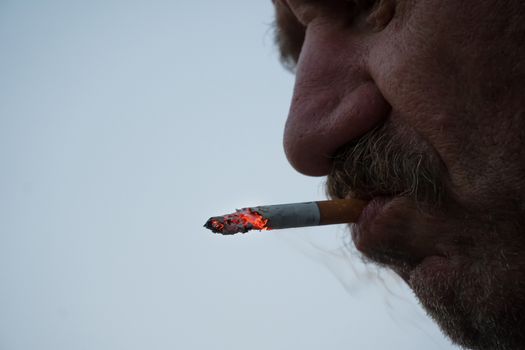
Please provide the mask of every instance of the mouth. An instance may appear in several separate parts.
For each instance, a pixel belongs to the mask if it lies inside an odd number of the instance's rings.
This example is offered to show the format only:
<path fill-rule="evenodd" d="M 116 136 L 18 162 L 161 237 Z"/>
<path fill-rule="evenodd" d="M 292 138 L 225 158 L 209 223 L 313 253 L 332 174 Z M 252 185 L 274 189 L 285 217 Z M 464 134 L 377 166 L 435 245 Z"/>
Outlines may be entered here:
<path fill-rule="evenodd" d="M 449 233 L 450 228 L 448 224 L 453 213 L 453 201 L 448 198 L 446 168 L 438 155 L 429 144 L 416 133 L 388 118 L 384 124 L 360 139 L 348 144 L 338 151 L 334 158 L 333 167 L 327 179 L 327 191 L 332 198 L 357 198 L 368 202 L 357 223 L 352 224 L 352 237 L 356 247 L 367 259 L 393 269 L 408 281 L 412 272 L 421 265 L 433 260 L 427 258 L 438 256 L 445 257 L 454 245 Z"/>
<path fill-rule="evenodd" d="M 429 216 L 421 211 L 410 198 L 397 195 L 388 195 L 386 196 L 371 196 L 368 203 L 361 214 L 358 221 L 351 226 L 352 237 L 356 248 L 369 260 L 392 269 L 408 282 L 416 276 L 422 276 L 435 270 L 444 271 L 446 256 L 442 250 L 435 229 L 426 229 L 430 220 Z"/>

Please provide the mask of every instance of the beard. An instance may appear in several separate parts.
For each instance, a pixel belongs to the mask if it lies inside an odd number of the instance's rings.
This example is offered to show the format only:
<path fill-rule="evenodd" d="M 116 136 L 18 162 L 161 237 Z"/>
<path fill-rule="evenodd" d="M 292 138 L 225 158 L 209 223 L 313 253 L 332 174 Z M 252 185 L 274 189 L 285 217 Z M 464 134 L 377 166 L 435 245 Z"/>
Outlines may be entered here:
<path fill-rule="evenodd" d="M 445 164 L 431 145 L 412 130 L 389 121 L 339 150 L 333 159 L 333 167 L 327 179 L 327 194 L 333 198 L 355 197 L 365 199 L 380 197 L 391 197 L 400 198 L 406 206 L 396 212 L 395 218 L 389 225 L 395 237 L 397 231 L 405 231 L 412 235 L 427 235 L 433 237 L 437 245 L 446 247 L 444 255 L 430 272 L 411 261 L 410 252 L 403 251 L 403 243 L 394 243 L 380 251 L 372 249 L 360 250 L 371 261 L 393 268 L 397 272 L 404 269 L 405 273 L 400 273 L 412 289 L 429 315 L 438 323 L 443 331 L 456 343 L 467 348 L 508 350 L 525 348 L 525 256 L 525 225 L 523 207 L 505 206 L 492 208 L 490 198 L 472 205 L 462 200 L 462 189 L 454 186 Z M 360 228 L 354 225 L 354 232 Z"/>

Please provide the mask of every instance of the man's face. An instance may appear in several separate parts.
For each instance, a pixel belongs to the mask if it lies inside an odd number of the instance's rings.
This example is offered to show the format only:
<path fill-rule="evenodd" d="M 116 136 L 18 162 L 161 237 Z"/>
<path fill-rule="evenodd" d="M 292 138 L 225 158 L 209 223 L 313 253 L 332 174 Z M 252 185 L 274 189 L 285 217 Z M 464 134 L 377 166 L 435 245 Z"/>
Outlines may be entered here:
<path fill-rule="evenodd" d="M 355 196 L 371 200 L 352 231 L 356 247 L 371 260 L 392 268 L 408 283 L 430 315 L 454 341 L 463 346 L 479 349 L 520 349 L 525 347 L 525 14 L 525 7 L 519 0 L 354 0 L 275 0 L 278 38 L 284 62 L 296 64 L 296 83 L 284 137 L 285 150 L 292 165 L 302 173 L 315 176 L 328 175 L 328 192 L 333 197 Z"/>

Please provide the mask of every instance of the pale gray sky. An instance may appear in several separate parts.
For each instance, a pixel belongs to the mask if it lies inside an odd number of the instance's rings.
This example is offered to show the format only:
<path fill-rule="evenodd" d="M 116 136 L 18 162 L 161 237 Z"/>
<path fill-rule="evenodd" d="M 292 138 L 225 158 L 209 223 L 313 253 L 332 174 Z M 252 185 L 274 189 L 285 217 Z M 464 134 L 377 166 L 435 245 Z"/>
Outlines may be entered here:
<path fill-rule="evenodd" d="M 294 78 L 279 66 L 272 42 L 270 1 L 44 1 L 0 0 L 0 313 L 0 350 L 140 349 L 233 350 L 404 349 L 452 349 L 400 282 L 386 274 L 377 275 L 374 269 L 364 269 L 358 257 L 346 254 L 343 248 L 347 233 L 343 227 L 303 229 L 225 237 L 213 235 L 201 226 L 208 217 L 244 206 L 323 199 L 323 180 L 297 175 L 287 164 L 281 146 L 282 131 Z"/>

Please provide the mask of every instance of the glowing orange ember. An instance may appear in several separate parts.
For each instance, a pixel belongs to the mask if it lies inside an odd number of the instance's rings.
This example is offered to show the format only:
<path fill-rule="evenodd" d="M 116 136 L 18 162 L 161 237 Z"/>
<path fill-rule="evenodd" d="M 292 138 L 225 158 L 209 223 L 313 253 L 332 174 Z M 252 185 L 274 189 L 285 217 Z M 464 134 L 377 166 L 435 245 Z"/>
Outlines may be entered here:
<path fill-rule="evenodd" d="M 269 220 L 258 212 L 250 208 L 245 208 L 236 211 L 235 213 L 225 215 L 221 217 L 214 217 L 209 219 L 204 226 L 216 233 L 227 234 L 233 234 L 241 232 L 244 233 L 254 229 L 259 230 L 271 230 L 267 225 Z"/>
<path fill-rule="evenodd" d="M 244 212 L 240 212 L 233 214 L 231 219 L 227 218 L 226 217 L 226 221 L 231 220 L 232 223 L 236 225 L 241 225 L 248 230 L 252 229 L 263 230 L 269 230 L 268 226 L 267 228 L 268 219 L 264 218 L 262 215 L 255 211 L 249 209 Z"/>

